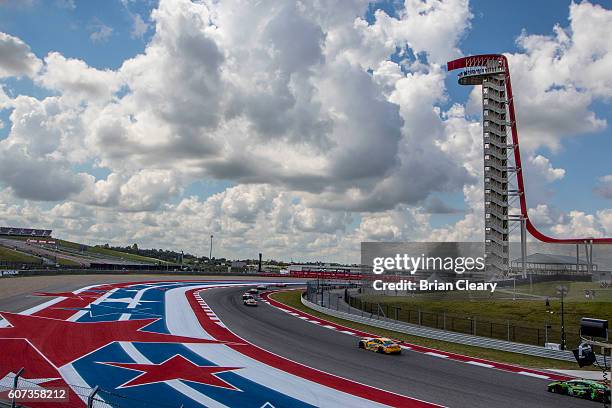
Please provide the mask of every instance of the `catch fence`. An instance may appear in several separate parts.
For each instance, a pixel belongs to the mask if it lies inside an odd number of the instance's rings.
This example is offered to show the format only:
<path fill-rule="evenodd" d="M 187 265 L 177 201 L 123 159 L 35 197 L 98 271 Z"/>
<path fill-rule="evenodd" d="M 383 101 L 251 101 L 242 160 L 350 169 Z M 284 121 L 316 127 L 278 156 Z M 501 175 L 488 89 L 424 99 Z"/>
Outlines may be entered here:
<path fill-rule="evenodd" d="M 11 373 L 0 380 L 0 403 L 13 408 L 28 408 L 28 402 L 48 403 L 52 402 L 61 403 L 61 406 L 68 408 L 81 408 L 85 405 L 89 408 L 178 408 L 183 406 L 164 404 L 158 402 L 133 398 L 111 391 L 105 390 L 97 386 L 93 388 L 69 384 L 69 389 L 61 386 L 49 386 L 55 379 L 46 379 L 33 381 L 26 378 L 27 372 L 22 368 L 16 373 Z"/>

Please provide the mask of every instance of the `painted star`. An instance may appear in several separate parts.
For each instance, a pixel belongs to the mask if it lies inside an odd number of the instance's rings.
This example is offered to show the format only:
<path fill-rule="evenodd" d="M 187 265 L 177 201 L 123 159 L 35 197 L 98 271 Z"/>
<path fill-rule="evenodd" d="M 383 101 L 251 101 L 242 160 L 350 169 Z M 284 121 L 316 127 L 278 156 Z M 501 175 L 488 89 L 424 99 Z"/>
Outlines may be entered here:
<path fill-rule="evenodd" d="M 218 373 L 227 372 L 243 368 L 240 367 L 201 366 L 197 365 L 180 355 L 176 355 L 159 364 L 149 364 L 106 362 L 99 362 L 102 364 L 141 372 L 142 373 L 116 388 L 124 388 L 137 386 L 174 380 L 179 380 L 193 382 L 238 391 L 240 390 L 226 381 L 217 376 Z"/>
<path fill-rule="evenodd" d="M 36 316 L 22 315 L 6 312 L 0 312 L 1 316 L 11 324 L 7 327 L 0 328 L 0 339 L 23 339 L 28 342 L 57 367 L 60 367 L 109 344 L 116 341 L 155 343 L 226 343 L 221 341 L 159 333 L 141 330 L 160 319 L 147 319 L 101 322 L 74 322 Z"/>

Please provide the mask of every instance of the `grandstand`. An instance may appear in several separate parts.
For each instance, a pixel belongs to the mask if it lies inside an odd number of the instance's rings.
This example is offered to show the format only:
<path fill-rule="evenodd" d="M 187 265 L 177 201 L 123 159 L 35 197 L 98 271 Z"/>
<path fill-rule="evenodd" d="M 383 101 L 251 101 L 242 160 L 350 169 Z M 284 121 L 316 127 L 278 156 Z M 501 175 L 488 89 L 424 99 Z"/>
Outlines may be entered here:
<path fill-rule="evenodd" d="M 36 237 L 47 238 L 51 237 L 52 230 L 40 229 L 27 228 L 15 227 L 0 227 L 0 236 L 8 236 L 31 237 Z"/>

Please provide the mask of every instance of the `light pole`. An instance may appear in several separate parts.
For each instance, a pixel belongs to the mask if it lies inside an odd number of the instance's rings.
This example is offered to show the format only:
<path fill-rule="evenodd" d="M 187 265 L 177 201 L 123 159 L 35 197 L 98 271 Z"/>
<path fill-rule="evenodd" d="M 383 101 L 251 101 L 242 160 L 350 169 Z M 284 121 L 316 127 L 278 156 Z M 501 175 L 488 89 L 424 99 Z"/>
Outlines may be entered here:
<path fill-rule="evenodd" d="M 213 236 L 211 233 L 210 238 L 210 247 L 209 258 L 209 262 L 212 262 L 212 256 L 213 240 Z"/>
<path fill-rule="evenodd" d="M 546 300 L 546 311 L 545 332 L 545 346 L 547 342 L 548 344 L 548 332 L 550 328 L 551 330 L 551 319 L 553 312 L 550 307 L 550 303 L 548 297 Z"/>
<path fill-rule="evenodd" d="M 561 350 L 565 350 L 566 343 L 566 339 L 564 323 L 564 297 L 567 293 L 568 289 L 566 286 L 558 286 L 557 288 L 557 292 L 561 297 Z"/>

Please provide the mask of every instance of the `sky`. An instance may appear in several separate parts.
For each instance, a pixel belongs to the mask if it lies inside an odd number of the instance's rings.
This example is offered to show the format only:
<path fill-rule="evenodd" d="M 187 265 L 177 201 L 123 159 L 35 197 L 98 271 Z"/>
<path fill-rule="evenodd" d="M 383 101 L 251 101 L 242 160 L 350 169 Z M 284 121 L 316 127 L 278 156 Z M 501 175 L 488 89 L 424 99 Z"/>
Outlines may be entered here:
<path fill-rule="evenodd" d="M 482 53 L 505 53 L 510 63 L 531 219 L 540 229 L 554 236 L 612 236 L 612 108 L 612 8 L 607 1 L 516 1 L 510 9 L 503 1 L 468 0 L 388 0 L 380 2 L 357 0 L 220 0 L 110 0 L 103 3 L 77 0 L 0 0 L 0 225 L 51 228 L 56 236 L 89 244 L 137 245 L 207 254 L 210 234 L 215 235 L 215 256 L 254 258 L 262 251 L 265 258 L 357 262 L 361 241 L 481 240 L 483 236 L 482 142 L 480 89 L 458 86 L 455 72 L 446 72 L 445 62 L 461 56 Z"/>

